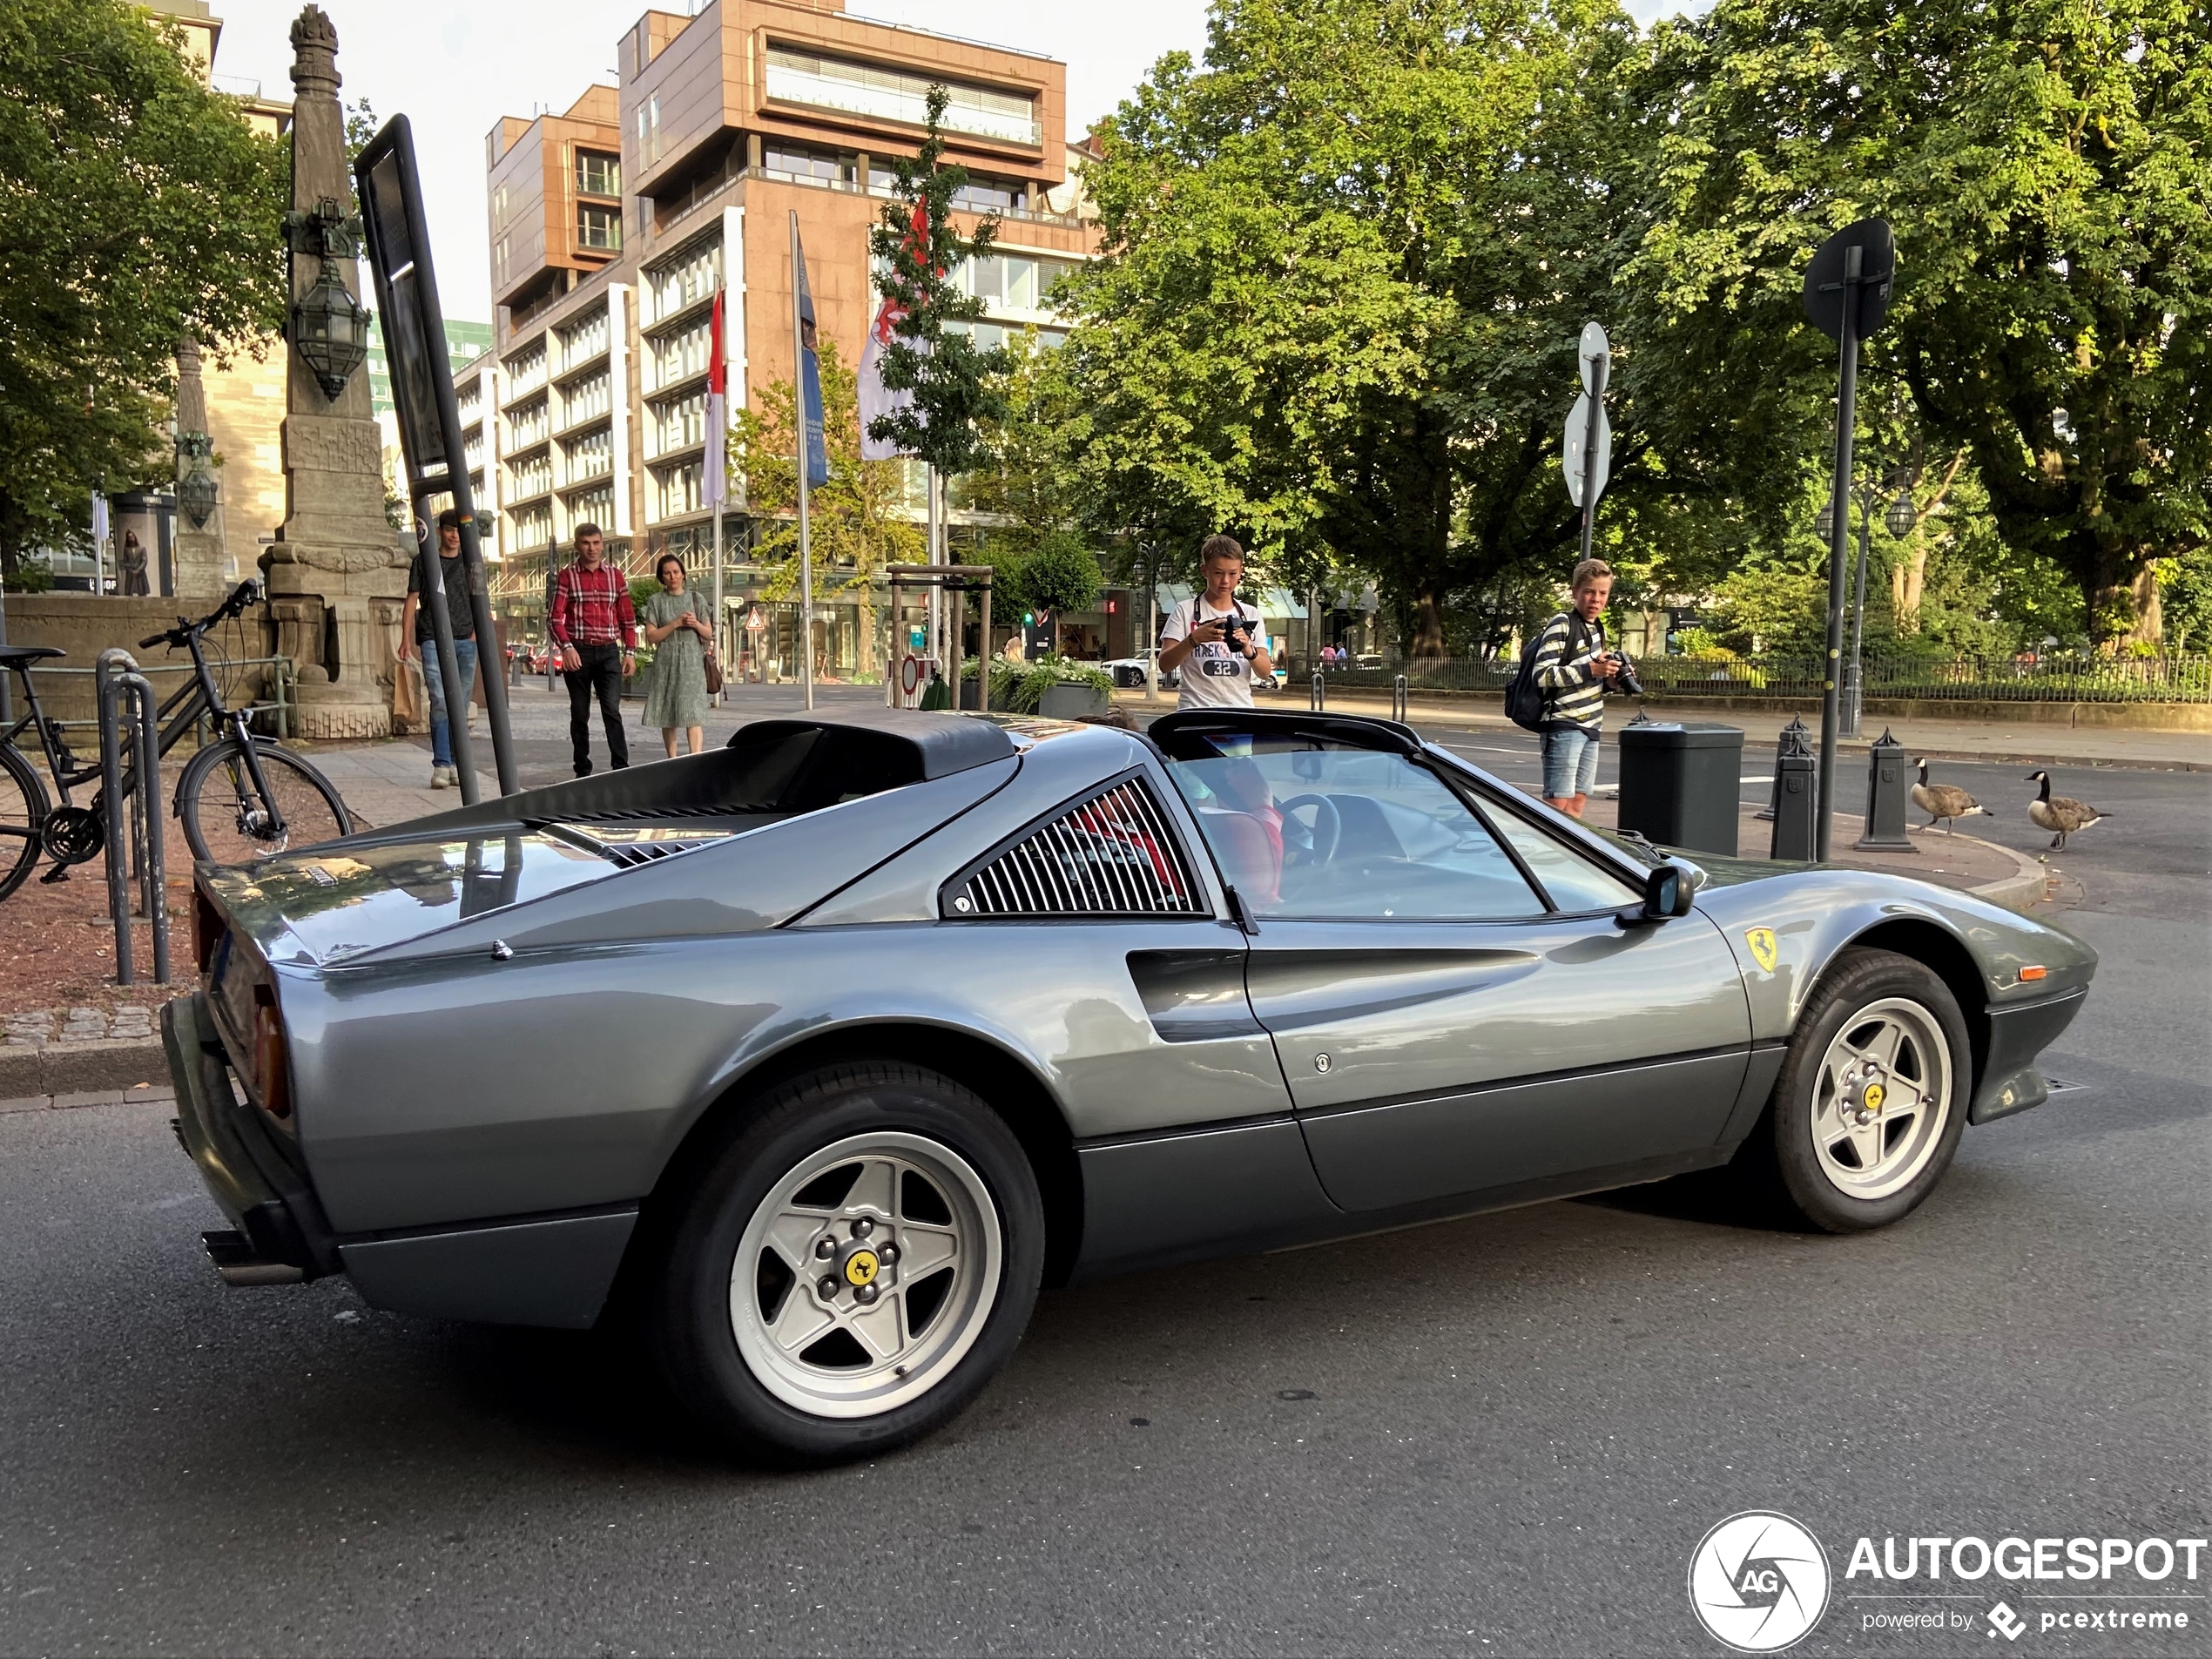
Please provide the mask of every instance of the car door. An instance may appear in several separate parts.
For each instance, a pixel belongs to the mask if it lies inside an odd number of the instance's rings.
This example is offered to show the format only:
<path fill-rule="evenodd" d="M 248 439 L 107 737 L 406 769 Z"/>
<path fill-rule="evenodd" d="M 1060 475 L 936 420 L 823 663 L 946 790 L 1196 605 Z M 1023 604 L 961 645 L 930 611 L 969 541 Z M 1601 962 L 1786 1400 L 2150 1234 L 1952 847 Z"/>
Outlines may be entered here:
<path fill-rule="evenodd" d="M 1186 737 L 1170 765 L 1252 926 L 1246 986 L 1255 1016 L 1271 1035 L 1316 1168 L 1331 1199 L 1350 1211 L 1383 1211 L 1454 1197 L 1561 1184 L 1581 1171 L 1660 1166 L 1715 1143 L 1744 1082 L 1750 1037 L 1747 1003 L 1735 961 L 1717 928 L 1700 914 L 1628 927 L 1618 917 L 1642 896 L 1620 875 L 1496 801 L 1486 806 L 1420 753 L 1387 752 L 1306 736 Z"/>

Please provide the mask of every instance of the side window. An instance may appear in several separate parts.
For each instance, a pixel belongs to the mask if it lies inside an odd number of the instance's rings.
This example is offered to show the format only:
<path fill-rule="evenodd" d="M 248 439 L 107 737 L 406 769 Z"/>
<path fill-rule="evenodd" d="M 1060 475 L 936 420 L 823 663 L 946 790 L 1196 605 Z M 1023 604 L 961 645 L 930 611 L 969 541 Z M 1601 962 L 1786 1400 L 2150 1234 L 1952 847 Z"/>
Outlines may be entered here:
<path fill-rule="evenodd" d="M 1158 804 L 1142 777 L 1131 775 L 1034 826 L 946 887 L 941 914 L 955 919 L 1204 916 L 1210 913 Z"/>
<path fill-rule="evenodd" d="M 1616 875 L 1539 827 L 1503 809 L 1493 808 L 1488 814 L 1499 833 L 1510 843 L 1546 890 L 1556 908 L 1571 914 L 1615 908 L 1642 903 L 1642 894 Z"/>
<path fill-rule="evenodd" d="M 1223 869 L 1251 914 L 1259 918 L 1432 921 L 1504 920 L 1541 914 L 1546 907 L 1481 821 L 1438 777 L 1403 755 L 1330 745 L 1320 739 L 1184 733 L 1170 768 Z"/>

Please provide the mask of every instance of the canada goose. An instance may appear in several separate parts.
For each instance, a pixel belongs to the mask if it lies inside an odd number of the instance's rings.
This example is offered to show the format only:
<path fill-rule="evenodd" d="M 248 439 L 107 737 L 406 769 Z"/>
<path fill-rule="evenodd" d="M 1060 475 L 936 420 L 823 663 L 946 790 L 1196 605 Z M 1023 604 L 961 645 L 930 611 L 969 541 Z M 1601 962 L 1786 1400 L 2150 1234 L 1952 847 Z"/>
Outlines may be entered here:
<path fill-rule="evenodd" d="M 1986 811 L 1964 789 L 1952 786 L 1929 783 L 1927 760 L 1924 758 L 1918 762 L 1919 781 L 1911 788 L 1912 804 L 1930 814 L 1930 828 L 1939 819 L 1945 820 L 1947 833 L 1956 829 L 1951 821 L 1960 816 L 1986 815 Z"/>
<path fill-rule="evenodd" d="M 2031 822 L 2040 828 L 2055 832 L 2052 849 L 2063 849 L 2070 834 L 2093 826 L 2107 815 L 2075 799 L 2052 796 L 2048 772 L 2039 771 L 2027 776 L 2027 781 L 2040 781 L 2041 787 L 2039 798 L 2029 804 L 2027 811 Z"/>

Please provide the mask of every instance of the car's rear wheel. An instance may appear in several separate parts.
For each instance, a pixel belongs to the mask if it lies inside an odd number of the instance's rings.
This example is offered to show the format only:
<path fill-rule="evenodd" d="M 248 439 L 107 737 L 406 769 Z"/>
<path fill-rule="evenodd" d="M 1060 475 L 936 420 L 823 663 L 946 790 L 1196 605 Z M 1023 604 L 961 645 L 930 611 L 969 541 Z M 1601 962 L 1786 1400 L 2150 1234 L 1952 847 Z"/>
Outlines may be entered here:
<path fill-rule="evenodd" d="M 779 1086 L 716 1146 L 679 1201 L 651 1313 L 656 1347 L 671 1384 L 705 1423 L 744 1453 L 771 1462 L 830 1462 L 887 1449 L 929 1432 L 969 1403 L 1011 1355 L 1033 1308 L 1042 1276 L 1045 1235 L 1036 1182 L 1015 1136 L 988 1106 L 955 1082 L 919 1068 L 886 1064 L 835 1067 Z"/>
<path fill-rule="evenodd" d="M 1858 948 L 1843 954 L 1802 1013 L 1766 1117 L 1746 1149 L 1745 1168 L 1805 1220 L 1825 1231 L 1845 1233 L 1889 1224 L 1919 1207 L 1947 1170 L 1964 1127 L 1971 1086 L 1971 1051 L 1965 1022 L 1952 991 L 1936 974 L 1917 961 L 1891 952 Z"/>

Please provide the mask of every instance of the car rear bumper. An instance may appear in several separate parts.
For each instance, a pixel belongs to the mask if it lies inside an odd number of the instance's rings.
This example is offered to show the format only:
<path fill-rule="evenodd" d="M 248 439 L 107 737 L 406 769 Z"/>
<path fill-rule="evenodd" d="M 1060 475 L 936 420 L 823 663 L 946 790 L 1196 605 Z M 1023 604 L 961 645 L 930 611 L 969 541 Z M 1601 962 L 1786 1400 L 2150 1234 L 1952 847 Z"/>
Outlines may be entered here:
<path fill-rule="evenodd" d="M 163 1038 L 179 1109 L 172 1125 L 212 1195 L 238 1231 L 204 1235 L 209 1256 L 227 1283 L 239 1285 L 299 1282 L 338 1271 L 334 1244 L 313 1195 L 253 1107 L 241 1101 L 231 1083 L 227 1060 L 200 992 L 169 1001 L 162 1012 Z"/>

